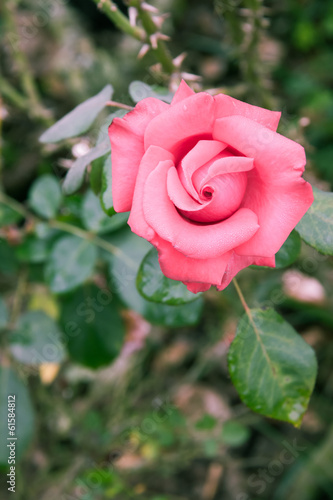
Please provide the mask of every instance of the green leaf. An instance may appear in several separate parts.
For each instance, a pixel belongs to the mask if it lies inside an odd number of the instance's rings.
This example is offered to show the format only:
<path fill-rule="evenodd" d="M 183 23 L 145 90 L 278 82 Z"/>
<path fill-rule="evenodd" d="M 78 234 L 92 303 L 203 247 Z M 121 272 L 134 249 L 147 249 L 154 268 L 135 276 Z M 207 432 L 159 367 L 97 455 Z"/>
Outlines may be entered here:
<path fill-rule="evenodd" d="M 78 158 L 73 164 L 66 175 L 65 180 L 62 187 L 65 194 L 68 195 L 72 194 L 76 191 L 82 186 L 87 166 L 94 160 L 105 155 L 110 149 L 110 142 L 108 138 L 107 138 L 97 146 L 93 148 L 85 155 Z"/>
<path fill-rule="evenodd" d="M 33 235 L 28 235 L 24 241 L 18 246 L 16 248 L 15 254 L 19 261 L 23 262 L 40 263 L 45 261 L 49 253 L 49 248 L 50 242 L 46 239 L 41 239 Z"/>
<path fill-rule="evenodd" d="M 207 414 L 205 414 L 195 425 L 196 429 L 205 431 L 206 430 L 210 430 L 214 429 L 217 423 L 217 419 L 211 415 Z"/>
<path fill-rule="evenodd" d="M 138 270 L 143 257 L 151 247 L 150 243 L 131 232 L 129 228 L 126 227 L 105 238 L 122 251 L 122 256 L 117 256 L 105 253 L 105 257 L 110 264 L 110 274 L 112 278 L 110 288 L 117 292 L 123 302 L 128 307 L 136 311 L 152 323 L 172 327 L 178 327 L 196 324 L 200 318 L 203 306 L 202 296 L 188 304 L 173 306 L 166 304 L 158 304 L 145 300 L 138 292 L 135 284 Z"/>
<path fill-rule="evenodd" d="M 289 266 L 296 261 L 300 253 L 301 249 L 301 240 L 299 235 L 294 229 L 285 242 L 275 256 L 276 266 L 277 269 L 284 268 Z"/>
<path fill-rule="evenodd" d="M 13 247 L 10 246 L 6 240 L 0 239 L 0 273 L 7 276 L 13 274 L 17 271 L 18 265 L 17 261 L 15 258 L 15 252 L 13 251 Z"/>
<path fill-rule="evenodd" d="M 10 207 L 9 207 L 3 203 L 0 202 L 0 227 L 8 226 L 11 225 L 15 224 L 21 220 L 23 219 L 22 215 Z"/>
<path fill-rule="evenodd" d="M 190 303 L 176 306 L 172 306 L 165 304 L 158 304 L 147 301 L 146 300 L 141 314 L 151 323 L 168 327 L 177 328 L 194 325 L 197 324 L 202 314 L 203 308 L 203 300 L 201 296 L 199 298 Z"/>
<path fill-rule="evenodd" d="M 83 198 L 81 215 L 84 226 L 89 230 L 101 234 L 113 231 L 125 224 L 126 224 L 128 217 L 128 213 L 122 213 L 114 215 L 112 218 L 106 215 L 101 206 L 99 199 L 93 192 L 88 190 Z"/>
<path fill-rule="evenodd" d="M 207 457 L 212 458 L 216 456 L 218 452 L 218 444 L 217 440 L 213 439 L 206 439 L 204 442 L 204 452 Z"/>
<path fill-rule="evenodd" d="M 106 85 L 98 94 L 82 103 L 72 110 L 42 134 L 39 140 L 43 143 L 54 143 L 69 138 L 78 136 L 87 131 L 90 127 L 98 115 L 105 106 L 106 102 L 111 99 L 113 90 L 111 85 Z"/>
<path fill-rule="evenodd" d="M 138 273 L 136 283 L 138 289 L 142 296 L 148 300 L 154 302 L 172 305 L 179 305 L 194 301 L 199 296 L 187 290 L 186 286 L 182 283 L 168 278 L 162 273 L 159 263 L 157 250 L 153 247 L 147 254 L 142 261 Z"/>
<path fill-rule="evenodd" d="M 54 176 L 47 174 L 38 178 L 33 184 L 29 191 L 28 200 L 30 207 L 40 216 L 47 219 L 55 217 L 61 205 L 62 197 L 61 189 L 57 180 Z"/>
<path fill-rule="evenodd" d="M 10 368 L 6 367 L 0 366 L 0 464 L 8 466 L 8 460 L 10 448 L 6 446 L 12 442 L 6 438 L 9 437 L 8 420 L 8 401 L 13 402 L 8 400 L 9 395 L 15 395 L 15 437 L 18 439 L 15 442 L 16 464 L 18 459 L 20 459 L 23 453 L 30 443 L 33 436 L 34 428 L 34 413 L 29 394 L 24 384 Z"/>
<path fill-rule="evenodd" d="M 272 309 L 263 310 L 257 309 L 250 309 L 252 322 L 247 315 L 243 316 L 239 324 L 235 338 L 230 347 L 228 358 L 230 376 L 243 402 L 253 410 L 268 417 L 289 422 L 296 426 L 299 426 L 308 404 L 315 382 L 317 367 L 315 355 L 312 349 L 283 318 Z"/>
<path fill-rule="evenodd" d="M 98 195 L 100 192 L 102 188 L 102 180 L 103 168 L 105 160 L 105 157 L 99 157 L 91 163 L 91 169 L 89 179 L 91 188 L 94 193 L 94 194 Z"/>
<path fill-rule="evenodd" d="M 57 229 L 51 228 L 47 222 L 36 223 L 34 227 L 34 233 L 27 235 L 21 244 L 15 247 L 15 254 L 18 260 L 22 262 L 28 262 L 36 264 L 45 262 L 49 254 L 53 242 L 57 236 L 62 233 Z"/>
<path fill-rule="evenodd" d="M 314 198 L 314 202 L 298 224 L 296 228 L 302 239 L 308 244 L 323 254 L 328 255 L 333 255 L 333 193 L 325 192 L 313 187 Z"/>
<path fill-rule="evenodd" d="M 2 329 L 6 327 L 9 320 L 9 316 L 8 311 L 6 304 L 2 298 L 0 296 L 0 329 Z"/>
<path fill-rule="evenodd" d="M 65 355 L 64 347 L 61 339 L 61 335 L 58 327 L 52 318 L 42 311 L 30 311 L 21 315 L 14 330 L 9 338 L 12 355 L 19 361 L 23 363 L 33 365 L 47 363 L 59 363 L 64 359 Z"/>
<path fill-rule="evenodd" d="M 104 229 L 110 219 L 101 208 L 99 200 L 97 196 L 90 190 L 88 190 L 83 197 L 81 213 L 82 221 L 86 229 L 96 232 L 98 232 Z"/>
<path fill-rule="evenodd" d="M 114 118 L 118 117 L 119 118 L 123 118 L 128 112 L 128 111 L 121 109 L 118 110 L 108 115 L 103 122 L 100 127 L 98 132 L 96 141 L 95 146 L 96 146 L 105 140 L 109 136 L 108 131 L 108 130 Z"/>
<path fill-rule="evenodd" d="M 100 200 L 102 208 L 107 215 L 112 216 L 117 212 L 113 209 L 112 188 L 112 177 L 111 158 L 110 154 L 105 160 L 103 168 L 102 179 L 102 187 L 101 191 Z"/>
<path fill-rule="evenodd" d="M 93 273 L 97 258 L 97 249 L 93 244 L 76 236 L 64 236 L 56 242 L 52 249 L 45 271 L 45 278 L 52 291 L 56 293 L 63 293 L 71 290 L 75 288 L 86 281 Z"/>
<path fill-rule="evenodd" d="M 122 348 L 125 330 L 116 299 L 109 290 L 100 289 L 93 285 L 89 285 L 81 288 L 69 295 L 61 297 L 60 301 L 61 305 L 61 322 L 63 326 L 64 334 L 64 341 L 66 342 L 68 351 L 72 359 L 79 363 L 93 368 L 97 368 L 108 364 L 116 358 Z"/>
<path fill-rule="evenodd" d="M 232 447 L 236 447 L 241 446 L 247 442 L 250 437 L 250 431 L 247 427 L 240 423 L 236 421 L 229 421 L 224 423 L 222 430 L 221 436 L 223 443 L 227 445 Z"/>
<path fill-rule="evenodd" d="M 141 81 L 132 81 L 129 86 L 129 93 L 133 101 L 136 103 L 147 97 L 152 97 L 157 98 L 166 102 L 170 103 L 172 99 L 174 94 L 168 92 L 168 89 L 162 89 L 161 88 L 162 92 L 157 92 L 149 85 Z"/>

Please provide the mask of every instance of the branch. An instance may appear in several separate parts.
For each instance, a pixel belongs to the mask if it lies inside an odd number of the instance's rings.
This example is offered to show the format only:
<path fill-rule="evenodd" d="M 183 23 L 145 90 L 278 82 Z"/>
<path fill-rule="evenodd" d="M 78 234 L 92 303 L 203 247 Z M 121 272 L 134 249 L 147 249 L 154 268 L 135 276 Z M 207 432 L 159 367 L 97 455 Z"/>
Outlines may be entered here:
<path fill-rule="evenodd" d="M 136 268 L 134 262 L 119 248 L 95 234 L 95 233 L 86 231 L 74 225 L 53 219 L 52 219 L 47 221 L 50 227 L 61 230 L 79 237 L 88 241 L 118 257 L 131 267 Z M 11 198 L 4 193 L 0 191 L 0 201 L 20 214 L 26 219 L 30 219 L 36 223 L 45 223 L 45 221 L 36 216 L 26 209 L 24 205 Z"/>

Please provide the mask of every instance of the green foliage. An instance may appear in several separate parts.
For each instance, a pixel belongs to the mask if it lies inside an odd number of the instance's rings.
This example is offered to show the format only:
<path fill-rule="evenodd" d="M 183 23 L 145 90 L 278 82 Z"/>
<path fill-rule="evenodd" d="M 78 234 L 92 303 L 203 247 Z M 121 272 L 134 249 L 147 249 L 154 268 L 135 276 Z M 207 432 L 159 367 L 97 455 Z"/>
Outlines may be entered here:
<path fill-rule="evenodd" d="M 231 447 L 237 447 L 241 446 L 247 442 L 250 437 L 250 432 L 248 428 L 242 424 L 236 421 L 229 421 L 224 423 L 221 434 L 221 438 L 223 443 Z"/>
<path fill-rule="evenodd" d="M 206 431 L 204 430 L 209 430 L 214 429 L 217 423 L 217 422 L 216 418 L 211 415 L 207 414 L 206 414 L 195 424 L 196 429 Z"/>
<path fill-rule="evenodd" d="M 114 234 L 110 240 L 113 244 L 121 250 L 121 254 L 117 255 L 109 255 L 105 257 L 109 260 L 110 273 L 112 280 L 111 289 L 116 291 L 126 306 L 136 311 L 152 323 L 173 327 L 180 327 L 197 323 L 202 313 L 203 302 L 201 296 L 189 304 L 177 305 L 170 305 L 162 303 L 158 304 L 147 300 L 139 294 L 136 288 L 136 278 L 142 259 L 151 247 L 149 243 L 133 233 L 126 227 Z"/>
<path fill-rule="evenodd" d="M 10 348 L 13 356 L 22 363 L 32 365 L 46 363 L 58 363 L 64 360 L 65 356 L 64 348 L 61 342 L 61 335 L 58 327 L 52 318 L 42 311 L 30 311 L 21 315 L 14 330 L 10 336 Z"/>
<path fill-rule="evenodd" d="M 158 260 L 158 254 L 156 249 L 152 248 L 147 254 L 142 261 L 138 273 L 136 283 L 138 290 L 144 298 L 153 302 L 171 305 L 179 305 L 194 301 L 199 297 L 186 289 L 188 288 L 180 282 L 165 277 L 161 270 Z"/>
<path fill-rule="evenodd" d="M 166 102 L 170 103 L 173 97 L 172 93 L 168 92 L 168 90 L 164 88 L 159 88 L 155 89 L 151 86 L 141 81 L 132 81 L 129 86 L 129 93 L 133 101 L 136 103 L 147 97 L 152 97 L 157 98 Z"/>
<path fill-rule="evenodd" d="M 110 142 L 108 137 L 95 147 L 91 149 L 88 153 L 83 156 L 79 157 L 73 164 L 67 174 L 65 180 L 63 184 L 63 190 L 65 194 L 69 195 L 75 192 L 82 186 L 84 179 L 86 171 L 86 167 L 93 161 L 105 155 L 110 149 Z"/>
<path fill-rule="evenodd" d="M 51 290 L 56 293 L 65 293 L 77 287 L 86 281 L 92 275 L 97 259 L 97 249 L 93 244 L 76 236 L 62 236 L 54 245 L 51 251 L 45 270 L 45 278 Z"/>
<path fill-rule="evenodd" d="M 17 223 L 23 218 L 21 214 L 11 208 L 0 202 L 0 228 L 2 227 L 11 225 Z"/>
<path fill-rule="evenodd" d="M 7 306 L 4 300 L 0 297 L 0 330 L 6 327 L 7 323 L 8 323 L 9 317 Z"/>
<path fill-rule="evenodd" d="M 38 238 L 36 235 L 32 234 L 27 236 L 23 242 L 16 248 L 15 254 L 19 261 L 23 262 L 40 263 L 45 262 L 48 256 L 50 248 L 50 243 L 48 239 L 44 238 Z"/>
<path fill-rule="evenodd" d="M 217 455 L 218 451 L 218 443 L 216 440 L 212 439 L 207 439 L 204 443 L 204 452 L 206 456 L 207 457 L 212 459 L 213 458 Z"/>
<path fill-rule="evenodd" d="M 103 168 L 105 160 L 105 157 L 100 157 L 95 160 L 91 162 L 91 168 L 89 182 L 90 180 L 90 186 L 93 192 L 97 195 L 100 193 L 102 186 L 102 178 Z"/>
<path fill-rule="evenodd" d="M 82 287 L 73 293 L 62 297 L 60 300 L 61 306 L 61 322 L 64 333 L 64 338 L 69 354 L 74 361 L 92 368 L 97 368 L 109 364 L 119 355 L 124 339 L 124 326 L 123 321 L 119 313 L 119 307 L 116 300 L 109 290 L 103 290 L 92 285 Z"/>
<path fill-rule="evenodd" d="M 23 382 L 11 368 L 0 366 L 0 456 L 0 465 L 8 464 L 9 449 L 7 446 L 11 441 L 7 439 L 9 435 L 7 411 L 8 403 L 8 395 L 15 395 L 15 427 L 15 437 L 17 438 L 15 442 L 15 448 L 16 460 L 19 460 L 31 441 L 33 436 L 34 428 L 34 412 L 30 400 L 29 392 Z"/>
<path fill-rule="evenodd" d="M 111 158 L 111 154 L 105 160 L 103 167 L 102 176 L 101 192 L 100 199 L 101 205 L 103 209 L 107 215 L 111 216 L 115 214 L 113 207 L 112 190 L 112 181 Z"/>
<path fill-rule="evenodd" d="M 107 216 L 101 207 L 99 199 L 92 191 L 88 190 L 83 197 L 81 215 L 83 223 L 86 229 L 101 234 L 113 231 L 126 224 L 128 217 L 128 213 L 120 213 L 111 218 Z"/>
<path fill-rule="evenodd" d="M 87 100 L 79 105 L 44 132 L 40 138 L 41 143 L 54 143 L 69 138 L 78 136 L 87 131 L 90 127 L 98 115 L 105 106 L 106 102 L 111 99 L 113 90 L 111 85 L 107 85 L 95 96 Z"/>
<path fill-rule="evenodd" d="M 16 273 L 18 269 L 17 260 L 16 262 L 15 255 L 13 249 L 6 240 L 0 239 L 0 271 L 3 275 L 8 276 L 12 275 Z"/>
<path fill-rule="evenodd" d="M 40 216 L 47 219 L 55 217 L 60 207 L 62 199 L 62 193 L 57 179 L 51 175 L 47 174 L 38 178 L 33 184 L 29 192 L 28 199 L 30 207 Z"/>
<path fill-rule="evenodd" d="M 296 426 L 300 425 L 305 412 L 314 386 L 317 370 L 317 364 L 314 351 L 281 316 L 271 309 L 263 311 L 259 309 L 251 309 L 248 315 L 242 317 L 237 330 L 236 336 L 229 349 L 228 360 L 230 376 L 243 402 L 253 410 L 266 416 L 289 422 Z"/>
<path fill-rule="evenodd" d="M 314 196 L 314 202 L 310 208 L 298 224 L 296 228 L 302 239 L 308 244 L 320 252 L 326 255 L 333 255 L 333 193 L 324 192 L 316 188 L 313 188 Z"/>
<path fill-rule="evenodd" d="M 299 256 L 301 249 L 301 240 L 297 232 L 293 230 L 285 242 L 275 256 L 276 269 L 284 268 L 289 266 L 295 262 Z"/>
<path fill-rule="evenodd" d="M 161 304 L 155 304 L 147 301 L 142 309 L 142 315 L 151 323 L 173 328 L 178 328 L 186 326 L 195 325 L 198 323 L 202 315 L 204 302 L 200 296 L 199 298 L 190 303 L 182 305 L 173 306 Z"/>
<path fill-rule="evenodd" d="M 301 250 L 301 239 L 298 233 L 294 229 L 290 234 L 287 239 L 279 250 L 275 255 L 275 269 L 282 269 L 288 267 L 294 263 L 298 258 L 300 254 Z M 262 266 L 252 265 L 251 268 L 259 270 L 268 269 L 272 269 L 267 266 Z"/>

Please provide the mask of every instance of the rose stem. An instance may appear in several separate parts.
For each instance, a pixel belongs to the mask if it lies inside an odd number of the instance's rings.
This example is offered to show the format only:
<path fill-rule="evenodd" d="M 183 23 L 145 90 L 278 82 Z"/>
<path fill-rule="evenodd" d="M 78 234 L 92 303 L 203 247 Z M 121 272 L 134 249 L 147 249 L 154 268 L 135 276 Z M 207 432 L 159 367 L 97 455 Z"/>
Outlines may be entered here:
<path fill-rule="evenodd" d="M 107 101 L 105 104 L 106 106 L 122 108 L 123 109 L 130 110 L 130 111 L 134 109 L 133 107 L 125 104 L 113 101 Z"/>
<path fill-rule="evenodd" d="M 157 59 L 161 64 L 163 68 L 166 73 L 171 74 L 175 70 L 175 66 L 171 56 L 163 40 L 157 38 L 157 44 L 156 48 L 152 47 L 152 49 Z M 129 4 L 137 8 L 139 17 L 146 32 L 149 37 L 154 34 L 158 32 L 158 28 L 152 18 L 149 12 L 141 7 L 141 0 L 130 0 Z"/>
<path fill-rule="evenodd" d="M 138 27 L 131 25 L 128 18 L 119 10 L 117 6 L 113 1 L 109 0 L 93 0 L 97 5 L 100 10 L 121 30 L 136 39 L 140 41 L 144 41 L 146 36 L 145 31 Z"/>
<path fill-rule="evenodd" d="M 93 0 L 100 10 L 113 21 L 116 26 L 121 30 L 139 41 L 149 43 L 151 46 L 150 36 L 158 32 L 158 28 L 152 18 L 149 12 L 145 10 L 141 7 L 141 0 L 131 0 L 127 3 L 133 7 L 137 8 L 139 17 L 142 23 L 144 29 L 131 25 L 128 18 L 119 10 L 116 4 L 110 0 Z M 171 56 L 167 49 L 162 39 L 157 39 L 156 46 L 151 48 L 156 58 L 161 64 L 166 73 L 171 74 L 175 69 L 175 67 Z"/>
<path fill-rule="evenodd" d="M 232 280 L 239 297 L 242 304 L 247 315 L 252 318 L 250 309 L 247 304 L 244 297 L 242 292 L 236 279 L 237 278 L 233 278 L 233 280 Z"/>

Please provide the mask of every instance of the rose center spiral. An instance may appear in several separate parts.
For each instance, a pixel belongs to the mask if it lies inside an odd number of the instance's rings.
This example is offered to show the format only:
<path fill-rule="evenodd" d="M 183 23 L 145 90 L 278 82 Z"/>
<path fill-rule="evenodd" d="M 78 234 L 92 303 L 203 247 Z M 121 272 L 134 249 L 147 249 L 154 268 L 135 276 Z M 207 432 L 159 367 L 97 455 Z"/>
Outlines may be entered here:
<path fill-rule="evenodd" d="M 188 219 L 195 222 L 208 223 L 213 223 L 226 219 L 236 212 L 242 202 L 246 190 L 248 173 L 242 168 L 244 157 L 238 157 L 233 155 L 228 152 L 223 152 L 218 155 L 208 162 L 195 170 L 189 175 L 180 168 L 178 171 L 180 180 L 184 188 L 193 200 L 189 209 L 183 207 L 178 207 L 179 212 Z"/>

